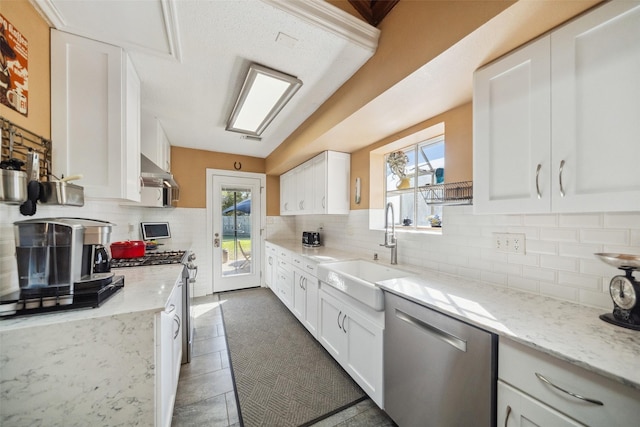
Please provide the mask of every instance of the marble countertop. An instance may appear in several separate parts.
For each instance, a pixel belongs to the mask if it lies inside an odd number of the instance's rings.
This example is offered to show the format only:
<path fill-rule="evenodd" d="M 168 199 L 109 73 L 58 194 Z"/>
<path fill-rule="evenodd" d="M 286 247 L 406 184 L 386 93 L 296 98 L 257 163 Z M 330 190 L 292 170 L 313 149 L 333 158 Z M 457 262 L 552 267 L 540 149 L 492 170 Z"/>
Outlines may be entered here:
<path fill-rule="evenodd" d="M 504 337 L 508 338 L 616 381 L 640 390 L 640 332 L 626 329 L 604 322 L 598 317 L 604 311 L 573 303 L 528 293 L 410 266 L 396 265 L 411 274 L 407 277 L 383 281 L 378 284 L 382 289 Z M 301 255 L 311 257 L 326 257 L 325 261 L 333 261 L 358 258 L 355 254 L 323 247 L 311 249 L 304 248 L 297 241 L 269 241 Z"/>
<path fill-rule="evenodd" d="M 167 301 L 176 282 L 180 277 L 183 268 L 182 264 L 172 264 L 143 267 L 117 268 L 112 269 L 113 274 L 125 276 L 125 284 L 123 288 L 111 297 L 100 306 L 96 308 L 79 309 L 27 316 L 0 319 L 0 332 L 24 328 L 83 320 L 145 311 L 158 312 L 164 309 Z"/>
<path fill-rule="evenodd" d="M 323 246 L 317 247 L 304 247 L 301 242 L 296 240 L 269 240 L 268 243 L 272 243 L 296 254 L 304 256 L 313 261 L 320 262 L 327 262 L 338 261 L 348 259 L 352 259 L 359 258 L 352 253 L 329 248 Z"/>

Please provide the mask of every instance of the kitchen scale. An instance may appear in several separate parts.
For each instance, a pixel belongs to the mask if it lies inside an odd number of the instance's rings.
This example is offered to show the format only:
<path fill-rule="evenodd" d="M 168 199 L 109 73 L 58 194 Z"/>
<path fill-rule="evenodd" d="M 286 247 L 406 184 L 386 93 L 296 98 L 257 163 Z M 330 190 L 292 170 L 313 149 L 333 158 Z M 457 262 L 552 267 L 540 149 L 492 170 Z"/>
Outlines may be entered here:
<path fill-rule="evenodd" d="M 609 291 L 614 304 L 613 312 L 600 315 L 599 317 L 606 322 L 619 326 L 635 330 L 640 330 L 640 282 L 636 281 L 633 275 L 634 271 L 640 269 L 640 256 L 633 255 L 606 253 L 596 253 L 595 255 L 604 262 L 608 264 L 624 271 L 625 275 L 616 275 L 610 280 Z"/>

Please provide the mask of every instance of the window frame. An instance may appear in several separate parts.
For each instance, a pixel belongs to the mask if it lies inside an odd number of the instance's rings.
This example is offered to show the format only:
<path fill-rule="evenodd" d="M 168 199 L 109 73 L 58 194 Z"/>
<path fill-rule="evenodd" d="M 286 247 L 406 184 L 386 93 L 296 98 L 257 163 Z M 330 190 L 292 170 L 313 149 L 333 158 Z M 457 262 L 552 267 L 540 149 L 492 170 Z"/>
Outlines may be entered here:
<path fill-rule="evenodd" d="M 421 164 L 429 163 L 431 170 L 431 183 L 436 185 L 436 169 L 431 162 L 443 168 L 446 160 L 445 152 L 446 144 L 445 134 L 441 134 L 423 140 L 417 143 L 408 145 L 398 149 L 390 150 L 384 154 L 383 170 L 384 190 L 384 206 L 389 202 L 393 204 L 395 216 L 395 223 L 397 230 L 417 232 L 441 232 L 441 226 L 432 226 L 426 218 L 437 214 L 442 222 L 443 216 L 442 205 L 427 204 L 420 192 L 419 177 L 416 173 L 421 163 L 415 160 L 425 155 L 421 148 L 442 143 L 442 156 L 434 159 L 428 159 Z M 406 177 L 410 179 L 411 187 L 404 189 L 389 189 L 391 180 L 400 179 L 394 175 L 390 175 L 387 160 L 390 154 L 401 150 L 406 153 L 413 152 L 413 164 L 407 167 L 413 169 L 413 173 L 407 173 Z M 406 208 L 403 209 L 402 195 L 412 194 L 411 200 L 412 208 L 411 216 L 406 214 Z M 419 220 L 421 214 L 420 203 L 428 210 L 425 216 L 426 224 Z M 407 216 L 412 222 L 406 226 L 404 221 Z"/>

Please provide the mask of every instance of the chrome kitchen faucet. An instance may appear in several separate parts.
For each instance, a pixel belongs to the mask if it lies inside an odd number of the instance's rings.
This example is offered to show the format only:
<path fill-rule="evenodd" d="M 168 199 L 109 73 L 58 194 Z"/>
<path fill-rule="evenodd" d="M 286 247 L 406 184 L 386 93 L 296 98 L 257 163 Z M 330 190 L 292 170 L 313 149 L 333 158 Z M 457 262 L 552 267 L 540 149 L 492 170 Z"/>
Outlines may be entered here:
<path fill-rule="evenodd" d="M 390 201 L 386 206 L 385 213 L 385 234 L 384 243 L 379 245 L 391 249 L 391 264 L 396 266 L 397 262 L 397 239 L 395 231 L 395 218 L 393 205 Z M 389 231 L 388 216 L 389 210 L 391 210 L 391 231 Z"/>

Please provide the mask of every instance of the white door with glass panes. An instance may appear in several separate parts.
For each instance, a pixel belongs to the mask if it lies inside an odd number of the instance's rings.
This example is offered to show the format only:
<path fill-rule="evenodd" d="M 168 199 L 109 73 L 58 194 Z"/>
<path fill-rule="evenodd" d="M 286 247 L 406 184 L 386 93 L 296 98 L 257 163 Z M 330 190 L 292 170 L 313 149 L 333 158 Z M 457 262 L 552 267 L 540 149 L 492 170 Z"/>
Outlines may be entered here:
<path fill-rule="evenodd" d="M 227 172 L 213 173 L 208 170 L 210 182 L 207 209 L 210 219 L 210 235 L 212 263 L 213 292 L 219 292 L 260 286 L 262 265 L 262 227 L 265 209 L 261 190 L 264 186 L 264 175 L 260 174 Z"/>

